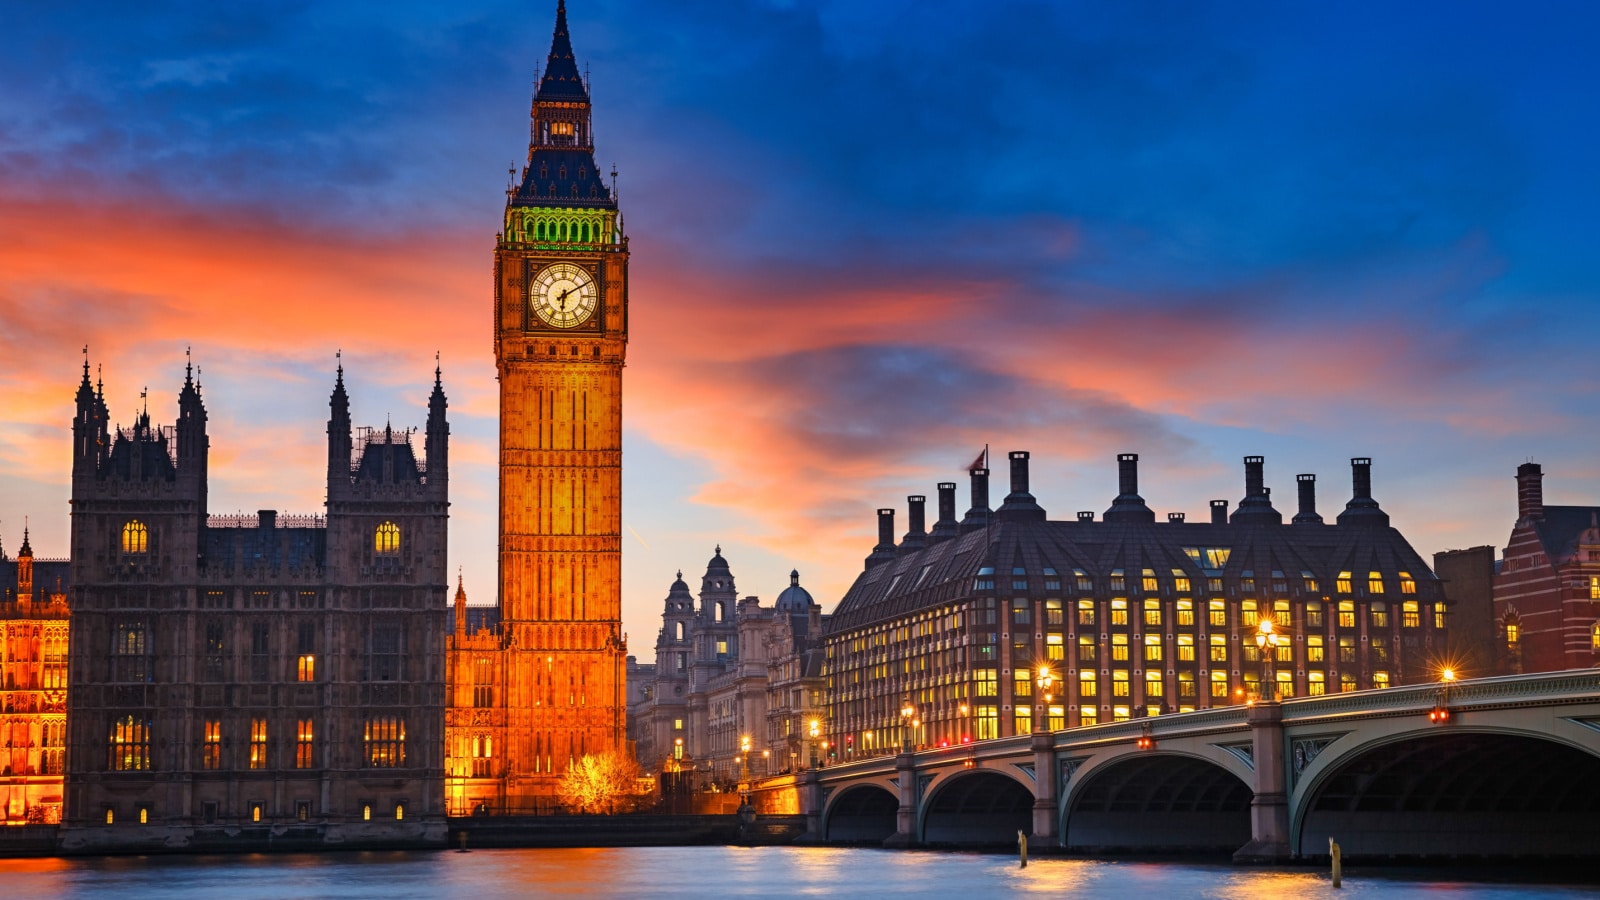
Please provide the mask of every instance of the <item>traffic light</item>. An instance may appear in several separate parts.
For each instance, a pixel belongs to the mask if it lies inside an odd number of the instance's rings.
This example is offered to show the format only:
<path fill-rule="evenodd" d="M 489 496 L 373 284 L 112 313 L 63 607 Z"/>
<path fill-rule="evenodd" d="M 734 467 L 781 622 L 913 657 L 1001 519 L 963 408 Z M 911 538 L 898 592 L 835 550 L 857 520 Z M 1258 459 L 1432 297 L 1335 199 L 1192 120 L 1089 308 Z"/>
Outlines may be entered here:
<path fill-rule="evenodd" d="M 1429 721 L 1435 724 L 1448 724 L 1451 717 L 1451 711 L 1446 707 L 1440 706 L 1436 706 L 1429 712 Z"/>

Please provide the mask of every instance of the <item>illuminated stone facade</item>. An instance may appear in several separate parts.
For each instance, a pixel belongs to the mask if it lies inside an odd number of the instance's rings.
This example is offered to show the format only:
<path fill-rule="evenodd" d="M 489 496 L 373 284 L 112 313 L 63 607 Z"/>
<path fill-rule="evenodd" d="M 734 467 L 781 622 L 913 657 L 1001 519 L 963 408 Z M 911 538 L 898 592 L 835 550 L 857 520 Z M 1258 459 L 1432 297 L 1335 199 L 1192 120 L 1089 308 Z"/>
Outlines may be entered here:
<path fill-rule="evenodd" d="M 646 772 L 682 769 L 695 771 L 702 782 L 731 787 L 747 774 L 753 778 L 790 771 L 808 761 L 807 722 L 823 715 L 820 639 L 825 619 L 811 595 L 799 583 L 799 572 L 791 572 L 790 583 L 771 607 L 763 607 L 756 596 L 738 597 L 732 573 L 719 548 L 703 574 L 698 607 L 680 573 L 664 601 L 663 624 L 657 639 L 653 680 L 634 709 L 639 761 Z"/>
<path fill-rule="evenodd" d="M 326 516 L 207 516 L 208 419 L 198 383 L 184 379 L 176 427 L 158 428 L 140 411 L 130 429 L 111 429 L 103 395 L 90 385 L 86 363 L 73 425 L 70 694 L 67 805 L 62 847 L 71 850 L 439 843 L 444 839 L 444 645 L 447 610 L 446 539 L 448 484 L 446 401 L 436 370 L 424 439 L 425 457 L 415 454 L 410 431 L 352 429 L 341 367 L 329 406 Z"/>
<path fill-rule="evenodd" d="M 584 755 L 625 749 L 625 645 L 620 628 L 622 375 L 627 337 L 627 248 L 615 199 L 594 161 L 590 98 L 575 61 L 561 3 L 546 68 L 533 99 L 528 157 L 519 183 L 510 189 L 495 253 L 494 343 L 500 390 L 500 532 L 497 625 L 455 635 L 450 666 L 457 678 L 448 744 L 450 772 L 488 772 L 482 777 L 452 774 L 452 808 L 532 813 L 550 810 L 567 766 Z M 479 669 L 494 674 L 495 693 L 487 707 L 459 705 Z M 481 752 L 491 722 L 502 736 L 485 756 L 461 756 Z"/>
<path fill-rule="evenodd" d="M 1517 468 L 1518 516 L 1493 579 L 1494 654 L 1499 672 L 1507 674 L 1586 668 L 1600 664 L 1600 506 L 1547 506 L 1543 501 L 1541 465 L 1527 462 Z"/>
<path fill-rule="evenodd" d="M 67 592 L 68 563 L 63 560 L 36 560 L 26 531 L 16 559 L 8 559 L 0 549 L 0 701 L 0 825 L 57 824 L 62 817 L 64 761 L 66 741 L 67 654 L 70 628 Z"/>
<path fill-rule="evenodd" d="M 925 530 L 921 496 L 912 498 L 910 531 L 896 544 L 892 510 L 879 510 L 880 538 L 864 570 L 833 613 L 826 639 L 831 760 L 895 752 L 904 740 L 919 746 L 940 746 L 1031 732 L 1036 722 L 1053 729 L 1233 704 L 1260 694 L 1264 667 L 1254 639 L 1261 619 L 1271 617 L 1281 637 L 1272 673 L 1277 696 L 1301 696 L 1437 680 L 1445 662 L 1447 605 L 1438 580 L 1370 496 L 1370 460 L 1353 460 L 1354 495 L 1335 524 L 1325 524 L 1315 508 L 1314 476 L 1299 475 L 1300 511 L 1289 524 L 1271 504 L 1261 457 L 1246 458 L 1246 497 L 1230 517 L 1226 501 L 1213 501 L 1211 523 L 1189 523 L 1176 513 L 1160 524 L 1137 492 L 1137 456 L 1121 456 L 1121 492 L 1101 519 L 1081 512 L 1075 521 L 1050 521 L 1028 490 L 1028 453 L 1011 453 L 1011 492 L 997 510 L 989 510 L 987 468 L 972 470 L 972 508 L 957 521 L 954 483 L 940 485 L 938 522 Z M 1045 691 L 1038 685 L 1041 666 L 1051 678 Z"/>

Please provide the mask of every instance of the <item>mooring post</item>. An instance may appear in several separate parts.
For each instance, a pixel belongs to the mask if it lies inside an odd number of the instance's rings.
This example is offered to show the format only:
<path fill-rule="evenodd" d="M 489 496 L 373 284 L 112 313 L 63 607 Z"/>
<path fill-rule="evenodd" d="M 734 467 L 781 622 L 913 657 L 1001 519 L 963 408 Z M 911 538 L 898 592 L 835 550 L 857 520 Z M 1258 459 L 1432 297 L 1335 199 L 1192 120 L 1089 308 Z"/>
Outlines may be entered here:
<path fill-rule="evenodd" d="M 1342 888 L 1342 853 L 1339 844 L 1330 836 L 1328 840 L 1331 859 L 1331 874 L 1332 888 Z"/>
<path fill-rule="evenodd" d="M 1019 829 L 1017 833 L 1017 840 L 1019 848 L 1020 862 L 1019 868 L 1026 868 L 1028 863 L 1027 851 L 1028 847 L 1028 842 L 1026 833 Z"/>

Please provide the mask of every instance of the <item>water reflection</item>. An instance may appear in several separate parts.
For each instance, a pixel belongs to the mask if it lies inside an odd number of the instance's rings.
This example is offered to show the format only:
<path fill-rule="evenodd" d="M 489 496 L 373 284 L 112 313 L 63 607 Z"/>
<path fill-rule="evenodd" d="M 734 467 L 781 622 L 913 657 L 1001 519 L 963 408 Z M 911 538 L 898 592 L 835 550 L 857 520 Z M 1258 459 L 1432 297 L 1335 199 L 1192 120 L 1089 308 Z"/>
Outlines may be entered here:
<path fill-rule="evenodd" d="M 901 852 L 838 848 L 675 847 L 598 849 L 480 850 L 469 853 L 348 853 L 238 856 L 134 857 L 75 860 L 0 860 L 0 895 L 5 898 L 118 896 L 119 900 L 212 900 L 276 900 L 284 897 L 388 900 L 460 898 L 475 900 L 534 896 L 677 897 L 911 896 L 973 900 L 986 897 L 1038 895 L 1095 898 L 1258 900 L 1307 897 L 1382 898 L 1418 895 L 1497 900 L 1514 898 L 1594 896 L 1593 887 L 1443 880 L 1448 871 L 1347 870 L 1344 890 L 1333 891 L 1324 871 L 1305 869 L 1265 870 L 1212 865 L 1033 857 L 1027 869 L 1020 869 L 1014 856 L 967 853 Z"/>

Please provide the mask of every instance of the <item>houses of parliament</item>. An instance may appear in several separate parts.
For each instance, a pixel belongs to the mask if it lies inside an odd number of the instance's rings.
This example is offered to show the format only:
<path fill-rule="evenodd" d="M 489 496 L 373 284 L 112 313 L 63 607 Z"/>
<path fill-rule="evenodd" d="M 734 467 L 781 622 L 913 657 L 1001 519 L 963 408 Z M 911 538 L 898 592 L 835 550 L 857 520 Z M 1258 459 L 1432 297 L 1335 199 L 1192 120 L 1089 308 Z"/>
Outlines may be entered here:
<path fill-rule="evenodd" d="M 316 515 L 212 516 L 207 505 L 210 446 L 202 388 L 191 365 L 178 388 L 175 424 L 156 425 L 148 408 L 133 411 L 131 426 L 118 427 L 86 355 L 72 415 L 70 560 L 36 562 L 26 536 L 14 560 L 0 548 L 0 822 L 60 825 L 60 848 L 71 851 L 442 844 L 448 813 L 546 811 L 571 760 L 622 744 L 624 647 L 620 627 L 621 374 L 627 339 L 627 249 L 614 196 L 594 161 L 589 92 L 574 58 L 561 3 L 546 67 L 533 98 L 527 163 L 508 197 L 495 245 L 492 323 L 500 392 L 499 604 L 468 612 L 458 583 L 452 612 L 447 545 L 450 433 L 442 372 L 436 366 L 420 429 L 353 425 L 341 365 L 334 372 L 327 423 L 326 506 Z"/>

